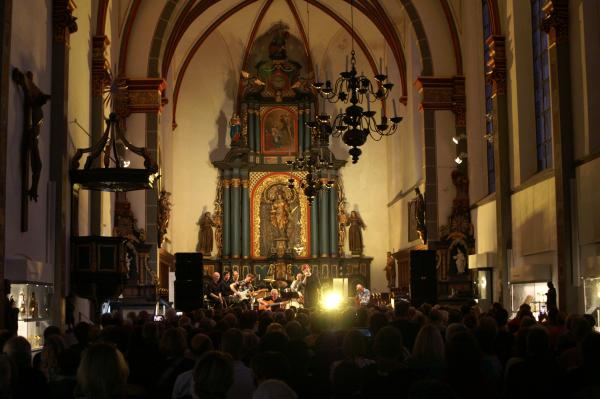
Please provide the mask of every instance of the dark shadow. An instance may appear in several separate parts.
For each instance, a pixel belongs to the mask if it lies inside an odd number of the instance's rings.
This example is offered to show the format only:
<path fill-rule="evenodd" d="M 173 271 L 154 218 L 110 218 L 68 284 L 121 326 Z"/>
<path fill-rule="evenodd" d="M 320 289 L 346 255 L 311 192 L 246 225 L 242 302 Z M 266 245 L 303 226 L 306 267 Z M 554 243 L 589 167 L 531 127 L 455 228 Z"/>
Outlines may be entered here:
<path fill-rule="evenodd" d="M 226 138 L 228 127 L 228 119 L 222 109 L 216 121 L 217 131 L 217 144 L 210 154 L 209 158 L 211 162 L 223 160 L 228 151 L 226 144 Z"/>

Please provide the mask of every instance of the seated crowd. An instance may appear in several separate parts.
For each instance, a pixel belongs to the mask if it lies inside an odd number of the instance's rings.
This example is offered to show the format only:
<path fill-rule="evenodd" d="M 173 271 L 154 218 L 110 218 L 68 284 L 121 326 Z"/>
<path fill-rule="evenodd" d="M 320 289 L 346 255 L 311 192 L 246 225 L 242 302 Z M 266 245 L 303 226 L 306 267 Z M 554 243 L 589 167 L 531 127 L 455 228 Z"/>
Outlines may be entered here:
<path fill-rule="evenodd" d="M 373 398 L 384 397 L 407 398 L 600 398 L 600 335 L 593 330 L 594 318 L 553 312 L 542 322 L 537 322 L 525 304 L 513 320 L 499 303 L 484 313 L 476 306 L 464 306 L 460 309 L 424 304 L 417 309 L 398 300 L 395 309 L 370 307 L 351 308 L 337 312 L 326 312 L 290 309 L 260 312 L 238 308 L 222 310 L 200 310 L 178 317 L 170 310 L 163 321 L 155 321 L 145 312 L 128 314 L 125 320 L 117 314 L 102 316 L 100 325 L 78 324 L 66 334 L 55 327 L 45 329 L 43 350 L 32 358 L 31 345 L 23 338 L 0 331 L 0 398 L 283 398 Z"/>

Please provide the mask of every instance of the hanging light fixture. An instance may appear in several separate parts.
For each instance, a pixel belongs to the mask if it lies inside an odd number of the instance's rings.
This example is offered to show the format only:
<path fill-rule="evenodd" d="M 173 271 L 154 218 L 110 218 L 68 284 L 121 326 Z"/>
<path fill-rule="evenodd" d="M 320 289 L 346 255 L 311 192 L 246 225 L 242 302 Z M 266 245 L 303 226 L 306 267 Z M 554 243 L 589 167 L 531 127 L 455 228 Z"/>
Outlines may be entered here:
<path fill-rule="evenodd" d="M 319 78 L 319 69 L 317 64 L 316 71 L 316 80 L 312 85 L 323 100 L 332 103 L 340 102 L 349 105 L 344 109 L 340 108 L 338 114 L 333 118 L 325 112 L 324 103 L 322 113 L 316 116 L 315 120 L 307 123 L 310 128 L 320 133 L 327 133 L 336 137 L 341 136 L 344 143 L 351 147 L 349 153 L 352 157 L 352 162 L 356 163 L 362 152 L 359 147 L 363 145 L 370 135 L 377 142 L 384 136 L 393 135 L 402 119 L 397 114 L 395 99 L 392 100 L 394 116 L 388 119 L 385 112 L 386 99 L 394 85 L 388 79 L 387 73 L 383 73 L 383 64 L 380 59 L 379 71 L 374 77 L 374 83 L 362 73 L 358 74 L 356 67 L 356 54 L 354 48 L 353 0 L 351 0 L 351 32 L 352 44 L 350 57 L 346 56 L 346 69 L 340 73 L 333 85 L 329 79 L 322 83 Z M 382 110 L 379 124 L 375 118 L 376 112 L 371 110 L 371 103 L 374 103 L 379 100 L 382 104 Z M 366 102 L 366 111 L 361 105 Z"/>
<path fill-rule="evenodd" d="M 299 157 L 294 160 L 290 160 L 286 162 L 290 167 L 290 171 L 306 172 L 300 181 L 300 187 L 307 198 L 308 204 L 311 205 L 321 189 L 331 189 L 334 185 L 335 181 L 330 176 L 329 171 L 334 165 L 331 154 L 328 161 L 323 155 L 323 151 L 321 148 L 321 153 L 310 152 L 306 152 L 304 156 Z M 291 190 L 295 190 L 295 180 L 290 173 L 290 177 L 288 180 L 288 186 Z"/>

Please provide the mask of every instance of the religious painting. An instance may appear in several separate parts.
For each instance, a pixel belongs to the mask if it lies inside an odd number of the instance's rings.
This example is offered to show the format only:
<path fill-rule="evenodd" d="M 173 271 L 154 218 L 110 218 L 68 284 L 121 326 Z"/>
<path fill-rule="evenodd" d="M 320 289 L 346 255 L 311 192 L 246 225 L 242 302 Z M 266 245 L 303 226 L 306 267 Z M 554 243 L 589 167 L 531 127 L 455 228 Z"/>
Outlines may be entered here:
<path fill-rule="evenodd" d="M 291 155 L 297 153 L 298 143 L 298 114 L 296 108 L 289 106 L 270 106 L 261 108 L 260 116 L 261 124 L 261 145 L 262 153 L 266 155 Z"/>
<path fill-rule="evenodd" d="M 310 256 L 309 250 L 310 246 L 309 240 L 310 222 L 308 203 L 305 196 L 301 195 L 297 189 L 300 185 L 298 181 L 293 190 L 288 188 L 289 173 L 270 173 L 255 182 L 251 179 L 251 241 L 251 254 L 253 258 L 305 258 Z"/>
<path fill-rule="evenodd" d="M 455 239 L 450 245 L 448 249 L 448 255 L 447 259 L 448 263 L 448 274 L 453 276 L 466 275 L 468 272 L 468 247 L 465 241 L 461 239 Z"/>

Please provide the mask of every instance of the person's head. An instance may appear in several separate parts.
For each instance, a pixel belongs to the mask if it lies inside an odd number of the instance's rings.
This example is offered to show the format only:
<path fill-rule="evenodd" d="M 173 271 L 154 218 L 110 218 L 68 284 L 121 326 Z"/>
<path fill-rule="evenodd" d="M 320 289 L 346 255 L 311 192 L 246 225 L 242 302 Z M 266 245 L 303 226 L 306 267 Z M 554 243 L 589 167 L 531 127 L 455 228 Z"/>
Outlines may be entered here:
<path fill-rule="evenodd" d="M 182 328 L 169 328 L 164 332 L 162 337 L 160 341 L 159 348 L 162 354 L 167 357 L 175 357 L 182 356 L 187 348 L 187 342 L 185 332 Z"/>
<path fill-rule="evenodd" d="M 210 351 L 200 358 L 193 371 L 193 382 L 192 389 L 197 398 L 225 398 L 228 390 L 233 384 L 233 362 L 231 356 L 225 353 L 217 351 Z"/>
<path fill-rule="evenodd" d="M 344 355 L 348 358 L 353 359 L 357 357 L 364 357 L 367 353 L 367 346 L 366 337 L 359 331 L 355 329 L 351 329 L 345 334 L 343 342 L 342 347 Z"/>
<path fill-rule="evenodd" d="M 61 335 L 61 331 L 59 327 L 55 326 L 49 326 L 44 329 L 43 334 L 44 342 L 48 337 L 56 335 Z"/>
<path fill-rule="evenodd" d="M 246 275 L 245 280 L 248 283 L 252 283 L 255 277 L 253 274 L 250 273 Z"/>
<path fill-rule="evenodd" d="M 398 329 L 390 326 L 386 326 L 379 330 L 375 338 L 373 349 L 378 359 L 393 360 L 403 360 L 401 359 L 403 352 L 403 342 L 402 335 Z"/>
<path fill-rule="evenodd" d="M 417 359 L 429 362 L 444 362 L 444 343 L 439 328 L 438 328 L 431 324 L 427 324 L 421 328 L 416 337 L 413 348 L 412 356 Z"/>
<path fill-rule="evenodd" d="M 231 276 L 229 271 L 226 271 L 223 276 L 223 280 L 225 281 L 229 281 L 229 280 Z"/>
<path fill-rule="evenodd" d="M 297 397 L 296 393 L 284 382 L 280 380 L 274 379 L 270 379 L 261 383 L 257 388 L 252 397 L 254 399 L 296 399 Z"/>
<path fill-rule="evenodd" d="M 396 317 L 399 318 L 405 318 L 409 317 L 410 304 L 411 303 L 405 300 L 399 299 L 394 302 L 394 312 Z"/>
<path fill-rule="evenodd" d="M 360 293 L 362 293 L 364 290 L 364 286 L 360 284 L 357 284 L 356 287 L 356 291 Z"/>
<path fill-rule="evenodd" d="M 220 274 L 218 272 L 214 272 L 212 275 L 212 278 L 214 282 L 218 282 L 220 278 Z"/>
<path fill-rule="evenodd" d="M 3 351 L 8 357 L 17 367 L 19 369 L 23 369 L 31 367 L 31 346 L 29 342 L 23 337 L 19 336 L 15 336 L 11 338 L 4 344 Z"/>
<path fill-rule="evenodd" d="M 553 287 L 554 289 L 554 286 L 552 282 L 553 281 L 548 281 L 547 284 L 548 288 L 552 289 Z"/>
<path fill-rule="evenodd" d="M 301 266 L 301 270 L 303 274 L 310 273 L 311 271 L 311 266 L 308 264 L 304 264 Z"/>
<path fill-rule="evenodd" d="M 221 350 L 226 353 L 230 355 L 234 360 L 239 360 L 243 357 L 244 344 L 244 340 L 243 333 L 239 329 L 231 328 L 224 332 L 221 338 Z"/>
<path fill-rule="evenodd" d="M 233 279 L 234 281 L 238 281 L 239 279 L 239 272 L 236 270 L 237 271 L 233 271 Z"/>
<path fill-rule="evenodd" d="M 110 399 L 115 398 L 124 397 L 127 379 L 129 374 L 129 370 L 126 362 L 122 354 L 115 346 L 105 343 L 99 343 L 92 346 L 85 351 L 77 372 L 77 380 L 79 388 L 86 398 Z"/>
<path fill-rule="evenodd" d="M 51 369 L 58 370 L 59 357 L 61 353 L 65 350 L 65 344 L 63 338 L 59 335 L 51 335 L 45 339 L 44 346 L 41 354 L 42 360 L 42 368 L 47 370 Z"/>
<path fill-rule="evenodd" d="M 297 273 L 296 278 L 296 280 L 300 281 L 301 279 L 302 281 L 303 275 L 302 273 L 301 273 Z"/>
<path fill-rule="evenodd" d="M 271 292 L 271 298 L 272 296 L 273 300 L 275 300 L 279 298 L 279 291 L 276 289 L 272 289 Z"/>
<path fill-rule="evenodd" d="M 190 345 L 190 349 L 194 358 L 198 359 L 204 355 L 207 351 L 213 350 L 213 346 L 212 341 L 208 335 L 202 333 L 198 333 L 193 336 Z"/>

